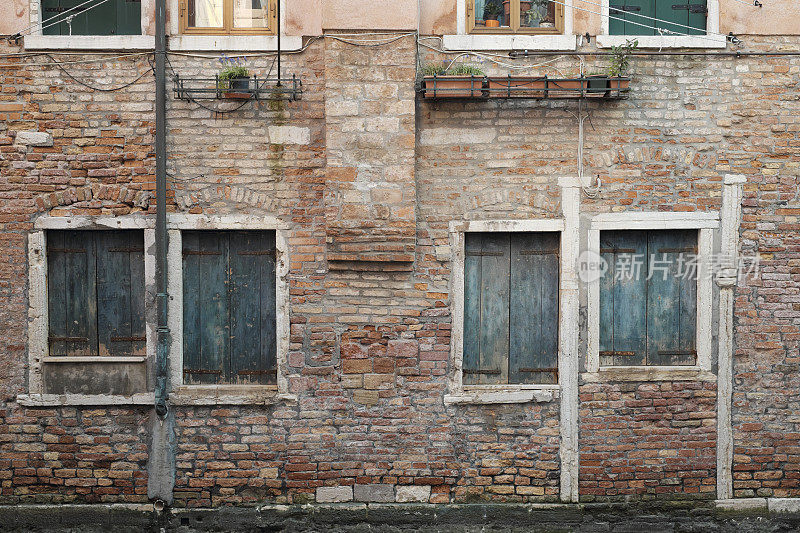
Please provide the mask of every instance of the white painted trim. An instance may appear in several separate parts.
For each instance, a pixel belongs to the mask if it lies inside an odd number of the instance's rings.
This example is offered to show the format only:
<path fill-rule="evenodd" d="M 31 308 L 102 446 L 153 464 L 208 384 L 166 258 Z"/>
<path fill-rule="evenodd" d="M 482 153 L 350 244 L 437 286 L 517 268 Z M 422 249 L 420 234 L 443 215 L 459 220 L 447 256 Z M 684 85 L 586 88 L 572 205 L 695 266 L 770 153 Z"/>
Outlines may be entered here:
<path fill-rule="evenodd" d="M 127 215 L 116 217 L 102 216 L 98 217 L 82 216 L 54 217 L 46 215 L 37 218 L 34 223 L 34 231 L 28 234 L 29 299 L 28 320 L 28 391 L 30 397 L 43 395 L 42 370 L 43 364 L 56 364 L 68 362 L 83 362 L 90 363 L 89 359 L 110 363 L 133 362 L 126 359 L 138 359 L 135 362 L 155 361 L 156 329 L 153 320 L 155 316 L 155 264 L 154 249 L 155 235 L 153 219 L 140 215 Z M 146 325 L 146 356 L 129 358 L 102 357 L 70 358 L 49 356 L 48 331 L 49 325 L 48 312 L 46 230 L 63 230 L 89 230 L 143 229 L 144 245 L 145 303 Z M 67 395 L 44 395 L 50 397 L 59 397 L 59 402 L 83 398 L 93 398 L 93 404 L 102 404 L 103 399 L 117 396 L 65 394 Z"/>
<path fill-rule="evenodd" d="M 552 385 L 509 384 L 489 385 L 463 385 L 463 340 L 464 286 L 464 234 L 468 232 L 563 232 L 565 224 L 563 219 L 529 219 L 527 220 L 488 220 L 450 221 L 449 228 L 451 251 L 451 308 L 452 324 L 450 362 L 450 371 L 448 375 L 449 393 L 446 398 L 446 404 L 480 403 L 518 403 L 532 401 L 530 394 L 553 389 Z M 508 398 L 509 402 L 500 402 L 500 398 Z M 475 402 L 470 402 L 468 398 L 474 398 Z M 506 395 L 498 395 L 500 390 Z"/>
<path fill-rule="evenodd" d="M 573 0 L 563 0 L 564 8 L 564 31 L 562 35 L 515 35 L 467 34 L 466 27 L 466 2 L 471 0 L 456 0 L 457 8 L 457 35 L 443 35 L 442 40 L 443 47 L 448 50 L 555 50 L 575 50 L 577 46 L 577 40 L 574 31 L 574 11 L 572 7 Z"/>
<path fill-rule="evenodd" d="M 597 47 L 602 48 L 624 45 L 627 40 L 639 40 L 639 48 L 727 48 L 726 38 L 719 34 L 719 0 L 707 0 L 708 11 L 706 31 L 708 35 L 698 36 L 666 35 L 662 36 L 609 35 L 610 24 L 609 11 L 609 0 L 601 0 L 601 35 L 596 36 Z M 641 23 L 645 25 L 656 26 L 658 22 L 644 19 Z"/>
<path fill-rule="evenodd" d="M 698 229 L 698 262 L 701 266 L 698 271 L 696 347 L 698 367 L 707 372 L 711 371 L 713 349 L 711 339 L 713 304 L 713 286 L 707 274 L 713 250 L 713 230 L 719 227 L 719 214 L 715 212 L 672 212 L 668 213 L 654 212 L 623 212 L 599 214 L 592 217 L 588 237 L 588 251 L 599 256 L 600 250 L 600 230 L 651 230 Z M 588 288 L 587 316 L 588 320 L 588 343 L 587 372 L 591 374 L 601 370 L 599 356 L 600 316 L 600 278 L 589 281 Z M 662 367 L 677 373 L 685 367 Z"/>
<path fill-rule="evenodd" d="M 154 405 L 154 394 L 151 392 L 147 393 L 135 394 L 131 396 L 109 395 L 65 394 L 64 395 L 50 394 L 26 394 L 18 395 L 16 399 L 20 405 L 30 407 L 86 406 L 127 405 Z"/>
<path fill-rule="evenodd" d="M 564 218 L 564 229 L 561 235 L 559 325 L 559 352 L 558 356 L 559 378 L 562 394 L 560 405 L 560 497 L 561 501 L 577 503 L 579 499 L 578 477 L 579 473 L 579 426 L 578 422 L 579 406 L 578 364 L 579 352 L 579 322 L 580 290 L 577 266 L 580 242 L 579 238 L 581 186 L 579 177 L 560 178 L 562 211 Z"/>
<path fill-rule="evenodd" d="M 251 35 L 244 36 L 238 35 L 176 35 L 169 39 L 169 51 L 202 51 L 225 52 L 253 52 L 262 51 L 266 52 L 277 51 L 277 37 L 273 35 L 265 35 L 261 36 Z M 281 51 L 296 51 L 302 49 L 302 36 L 281 36 Z"/>
<path fill-rule="evenodd" d="M 719 286 L 718 365 L 717 420 L 717 499 L 727 499 L 733 497 L 732 467 L 734 450 L 731 414 L 732 406 L 734 337 L 734 316 L 735 290 L 737 279 L 736 267 L 738 260 L 739 238 L 743 191 L 743 185 L 746 181 L 746 177 L 741 175 L 728 175 L 724 177 L 722 199 L 722 219 L 720 256 L 729 258 L 729 263 L 723 267 L 717 275 L 717 282 Z"/>
<path fill-rule="evenodd" d="M 23 42 L 25 50 L 147 50 L 153 50 L 155 46 L 155 37 L 147 35 L 128 35 L 106 36 L 76 35 L 69 36 L 53 35 L 26 35 Z"/>
<path fill-rule="evenodd" d="M 170 382 L 172 391 L 180 401 L 212 405 L 221 402 L 229 404 L 236 403 L 254 403 L 246 398 L 253 396 L 241 395 L 243 385 L 214 385 L 210 387 L 201 385 L 183 385 L 183 321 L 182 230 L 274 230 L 276 234 L 276 349 L 277 387 L 266 385 L 245 386 L 257 391 L 255 403 L 262 403 L 264 395 L 278 396 L 291 401 L 288 388 L 288 366 L 290 297 L 288 283 L 289 257 L 287 224 L 272 216 L 230 215 L 216 216 L 202 215 L 172 214 L 167 218 L 168 236 L 168 323 L 170 330 Z"/>
<path fill-rule="evenodd" d="M 494 35 L 478 34 L 442 35 L 442 44 L 444 49 L 450 51 L 504 51 L 509 50 L 552 51 L 574 51 L 577 47 L 577 37 L 571 34 L 561 35 Z"/>

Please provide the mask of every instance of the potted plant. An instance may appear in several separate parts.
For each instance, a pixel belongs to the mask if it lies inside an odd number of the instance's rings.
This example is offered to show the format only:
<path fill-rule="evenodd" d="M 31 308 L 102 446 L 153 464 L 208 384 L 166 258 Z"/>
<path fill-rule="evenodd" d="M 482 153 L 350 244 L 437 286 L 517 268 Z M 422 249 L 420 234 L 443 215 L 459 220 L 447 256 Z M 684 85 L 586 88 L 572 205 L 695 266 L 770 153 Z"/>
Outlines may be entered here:
<path fill-rule="evenodd" d="M 446 68 L 441 65 L 428 65 L 422 69 L 423 78 L 422 83 L 425 98 L 459 98 L 483 96 L 483 90 L 485 79 L 485 74 L 483 70 L 473 65 L 460 64 L 450 68 Z"/>
<path fill-rule="evenodd" d="M 485 27 L 494 28 L 499 27 L 499 23 L 498 18 L 502 12 L 502 8 L 499 3 L 494 2 L 490 2 L 485 5 L 484 10 Z"/>
<path fill-rule="evenodd" d="M 524 24 L 527 27 L 546 27 L 545 22 L 548 16 L 548 11 L 550 0 L 532 0 L 529 2 L 521 2 L 521 12 L 523 16 Z"/>
<path fill-rule="evenodd" d="M 629 90 L 630 78 L 626 76 L 629 67 L 631 54 L 638 48 L 638 40 L 626 40 L 625 45 L 613 46 L 609 58 L 608 74 L 609 78 L 609 89 L 614 90 L 625 91 Z"/>
<path fill-rule="evenodd" d="M 250 73 L 245 64 L 247 58 L 241 57 L 236 57 L 232 58 L 222 55 L 219 60 L 223 67 L 217 76 L 217 88 L 224 91 L 225 98 L 251 98 L 250 90 Z"/>

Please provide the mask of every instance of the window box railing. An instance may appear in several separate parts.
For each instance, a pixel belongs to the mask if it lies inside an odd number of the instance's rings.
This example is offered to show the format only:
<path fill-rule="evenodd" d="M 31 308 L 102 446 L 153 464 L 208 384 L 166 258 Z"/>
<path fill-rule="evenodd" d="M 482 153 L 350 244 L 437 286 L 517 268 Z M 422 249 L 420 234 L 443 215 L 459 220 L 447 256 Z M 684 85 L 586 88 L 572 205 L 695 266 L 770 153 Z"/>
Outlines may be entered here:
<path fill-rule="evenodd" d="M 480 99 L 495 98 L 559 99 L 580 98 L 615 99 L 625 98 L 630 88 L 630 77 L 586 76 L 568 78 L 520 76 L 446 76 L 434 75 L 423 77 L 418 89 L 425 99 L 460 98 Z"/>
<path fill-rule="evenodd" d="M 213 77 L 181 77 L 176 75 L 173 79 L 174 85 L 173 90 L 176 98 L 182 100 L 210 100 L 215 99 L 264 100 L 287 99 L 292 101 L 302 99 L 302 80 L 294 74 L 289 78 L 263 78 L 256 76 L 226 80 L 220 79 L 217 75 Z"/>

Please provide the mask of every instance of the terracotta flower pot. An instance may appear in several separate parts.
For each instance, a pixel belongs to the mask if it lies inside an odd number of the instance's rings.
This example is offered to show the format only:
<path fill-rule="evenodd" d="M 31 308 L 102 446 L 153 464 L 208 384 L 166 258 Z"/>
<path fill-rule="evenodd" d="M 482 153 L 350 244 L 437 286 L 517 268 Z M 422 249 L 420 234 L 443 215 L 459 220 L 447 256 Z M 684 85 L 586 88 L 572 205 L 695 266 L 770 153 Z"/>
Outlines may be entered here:
<path fill-rule="evenodd" d="M 609 80 L 609 89 L 613 91 L 614 90 L 618 90 L 622 92 L 628 91 L 630 88 L 630 78 L 626 77 L 610 77 Z"/>
<path fill-rule="evenodd" d="M 506 19 L 509 17 L 510 13 L 510 0 L 504 0 L 503 2 L 504 12 Z"/>
<path fill-rule="evenodd" d="M 488 93 L 489 97 L 498 98 L 519 97 L 538 98 L 544 97 L 546 85 L 547 85 L 546 77 L 520 76 L 508 76 L 504 77 L 488 77 Z"/>
<path fill-rule="evenodd" d="M 499 21 L 495 19 L 487 19 L 485 22 L 485 27 L 490 28 L 496 28 L 500 26 Z"/>
<path fill-rule="evenodd" d="M 481 97 L 483 94 L 483 83 L 485 78 L 481 76 L 427 76 L 423 78 L 424 98 L 460 98 Z"/>

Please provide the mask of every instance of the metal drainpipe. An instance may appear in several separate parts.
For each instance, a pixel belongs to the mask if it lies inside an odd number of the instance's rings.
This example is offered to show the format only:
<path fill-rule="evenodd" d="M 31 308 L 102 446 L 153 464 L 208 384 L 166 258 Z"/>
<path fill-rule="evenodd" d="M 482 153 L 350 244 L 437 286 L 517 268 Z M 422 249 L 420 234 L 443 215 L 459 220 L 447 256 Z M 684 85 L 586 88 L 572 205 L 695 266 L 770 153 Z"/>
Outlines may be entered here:
<path fill-rule="evenodd" d="M 166 255 L 167 243 L 166 214 L 166 88 L 165 84 L 166 72 L 166 18 L 165 14 L 166 0 L 156 0 L 156 9 L 155 24 L 156 28 L 155 49 L 155 105 L 156 128 L 155 134 L 156 182 L 156 255 L 157 325 L 156 379 L 155 388 L 155 410 L 160 419 L 164 419 L 167 413 L 168 377 L 168 345 L 169 329 L 167 323 L 167 259 Z"/>

